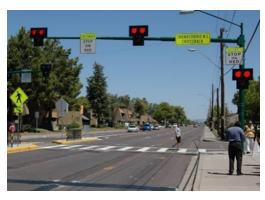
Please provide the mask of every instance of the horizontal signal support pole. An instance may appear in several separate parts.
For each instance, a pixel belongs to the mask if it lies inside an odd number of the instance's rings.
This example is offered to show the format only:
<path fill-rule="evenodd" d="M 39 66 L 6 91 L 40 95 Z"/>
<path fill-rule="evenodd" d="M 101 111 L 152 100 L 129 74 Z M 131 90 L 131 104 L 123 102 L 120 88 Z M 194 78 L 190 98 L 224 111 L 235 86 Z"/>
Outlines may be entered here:
<path fill-rule="evenodd" d="M 171 41 L 175 42 L 175 37 L 144 37 L 144 40 L 147 41 Z M 238 41 L 237 39 L 233 39 L 215 38 L 211 38 L 211 42 L 215 43 L 219 43 L 223 42 L 228 43 L 237 43 Z M 96 37 L 96 39 L 103 40 L 133 40 L 133 37 Z M 80 39 L 80 37 L 47 37 L 47 39 Z"/>
<path fill-rule="evenodd" d="M 7 71 L 7 74 L 12 74 L 15 73 L 13 74 L 20 73 L 33 73 L 42 72 L 39 70 L 24 70 L 20 71 Z"/>

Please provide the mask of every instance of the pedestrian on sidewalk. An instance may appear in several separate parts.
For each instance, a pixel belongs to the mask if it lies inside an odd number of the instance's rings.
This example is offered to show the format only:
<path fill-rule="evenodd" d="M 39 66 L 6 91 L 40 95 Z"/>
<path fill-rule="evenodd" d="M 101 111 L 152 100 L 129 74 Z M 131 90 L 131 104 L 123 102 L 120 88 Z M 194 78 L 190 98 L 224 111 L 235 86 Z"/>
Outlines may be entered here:
<path fill-rule="evenodd" d="M 258 145 L 260 146 L 260 125 L 257 125 L 256 132 L 256 136 Z"/>
<path fill-rule="evenodd" d="M 179 127 L 181 125 L 178 123 L 175 129 L 175 135 L 177 142 L 173 145 L 171 146 L 174 147 L 177 145 L 177 150 L 179 150 L 181 141 L 181 131 Z"/>
<path fill-rule="evenodd" d="M 250 122 L 245 126 L 246 144 L 246 149 L 248 155 L 252 149 L 253 151 L 253 147 L 255 135 L 255 129 L 253 125 L 252 126 L 252 121 L 248 121 Z"/>
<path fill-rule="evenodd" d="M 9 128 L 9 130 L 12 134 L 13 132 L 14 134 L 15 128 L 14 122 L 12 122 Z"/>
<path fill-rule="evenodd" d="M 227 131 L 226 138 L 229 142 L 228 150 L 229 160 L 229 175 L 232 175 L 234 170 L 234 161 L 236 157 L 237 163 L 237 175 L 241 175 L 243 174 L 241 170 L 242 168 L 242 158 L 243 152 L 242 148 L 241 141 L 244 141 L 245 135 L 245 134 L 242 128 L 241 129 L 241 125 L 240 121 L 237 121 L 234 126 L 229 128 Z"/>

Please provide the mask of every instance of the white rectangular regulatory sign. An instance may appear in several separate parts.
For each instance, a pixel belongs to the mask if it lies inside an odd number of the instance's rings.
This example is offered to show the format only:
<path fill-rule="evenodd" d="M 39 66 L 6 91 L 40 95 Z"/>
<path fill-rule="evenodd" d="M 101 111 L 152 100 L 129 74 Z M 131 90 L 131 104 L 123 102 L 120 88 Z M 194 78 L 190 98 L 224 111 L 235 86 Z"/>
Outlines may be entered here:
<path fill-rule="evenodd" d="M 94 33 L 82 33 L 84 34 L 80 34 L 80 44 L 81 48 L 80 50 L 81 54 L 92 54 L 96 52 L 96 34 Z"/>
<path fill-rule="evenodd" d="M 243 63 L 243 47 L 238 47 L 234 48 L 226 48 L 226 63 L 224 64 L 229 65 L 242 65 Z"/>

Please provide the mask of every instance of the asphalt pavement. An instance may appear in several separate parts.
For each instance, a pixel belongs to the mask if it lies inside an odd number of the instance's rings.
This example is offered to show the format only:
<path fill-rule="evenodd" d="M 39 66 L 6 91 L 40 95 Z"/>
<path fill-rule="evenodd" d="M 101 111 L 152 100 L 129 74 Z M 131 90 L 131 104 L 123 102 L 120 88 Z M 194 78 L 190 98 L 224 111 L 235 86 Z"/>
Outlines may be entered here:
<path fill-rule="evenodd" d="M 228 152 L 217 153 L 211 154 L 203 153 L 199 153 L 199 155 L 193 157 L 189 165 L 183 178 L 181 183 L 177 189 L 179 191 L 260 191 L 260 151 L 259 147 L 257 143 L 255 143 L 253 153 L 251 154 L 243 154 L 242 171 L 243 175 L 237 175 L 234 171 L 234 175 L 228 175 L 229 162 L 228 157 Z M 20 144 L 13 144 L 12 148 L 10 144 L 7 147 L 7 153 L 13 153 L 23 151 L 27 151 L 31 150 L 38 149 L 38 146 L 32 143 L 27 143 L 23 142 Z M 204 134 L 202 140 L 206 140 L 212 142 L 220 141 L 220 139 L 213 134 L 208 127 L 205 127 Z M 54 143 L 65 144 L 67 143 L 80 142 L 80 140 L 71 141 L 59 140 L 55 140 Z M 94 137 L 82 139 L 82 141 L 86 142 L 90 140 L 96 140 L 97 138 Z M 236 161 L 235 163 L 235 170 L 236 168 Z M 228 141 L 227 144 L 228 147 Z"/>

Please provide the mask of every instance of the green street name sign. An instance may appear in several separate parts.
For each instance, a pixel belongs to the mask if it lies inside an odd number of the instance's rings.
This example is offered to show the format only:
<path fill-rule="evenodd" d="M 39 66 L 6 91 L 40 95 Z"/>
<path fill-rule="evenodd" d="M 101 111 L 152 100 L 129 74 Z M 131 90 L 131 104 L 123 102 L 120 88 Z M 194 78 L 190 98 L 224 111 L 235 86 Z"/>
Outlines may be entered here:
<path fill-rule="evenodd" d="M 211 38 L 210 33 L 179 33 L 181 34 L 176 34 L 175 41 L 176 45 L 209 45 L 211 42 Z"/>

